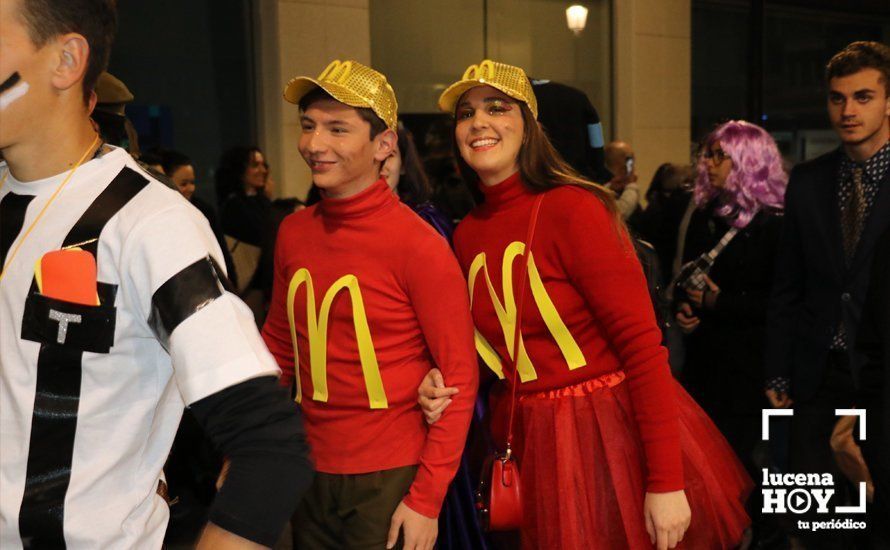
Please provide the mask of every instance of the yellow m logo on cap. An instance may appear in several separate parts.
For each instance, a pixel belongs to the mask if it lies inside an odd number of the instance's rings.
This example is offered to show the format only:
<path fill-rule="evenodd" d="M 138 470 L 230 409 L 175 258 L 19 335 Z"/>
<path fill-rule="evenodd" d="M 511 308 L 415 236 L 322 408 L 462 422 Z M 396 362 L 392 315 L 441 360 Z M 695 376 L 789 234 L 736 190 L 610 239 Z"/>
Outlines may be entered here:
<path fill-rule="evenodd" d="M 328 65 L 318 78 L 319 81 L 334 82 L 340 84 L 344 84 L 352 70 L 353 65 L 351 61 L 342 62 L 338 60 L 334 60 Z"/>
<path fill-rule="evenodd" d="M 481 80 L 494 78 L 494 66 L 492 60 L 485 60 L 477 65 L 473 65 L 469 66 L 463 75 L 461 80 Z"/>
<path fill-rule="evenodd" d="M 324 402 L 328 401 L 326 360 L 327 356 L 327 335 L 330 310 L 334 298 L 344 288 L 350 295 L 353 314 L 353 320 L 365 384 L 371 409 L 386 409 L 388 404 L 378 365 L 358 280 L 354 275 L 346 275 L 335 281 L 325 294 L 317 318 L 314 289 L 311 274 L 304 267 L 296 272 L 289 283 L 287 301 L 287 312 L 294 351 L 297 389 L 296 401 L 301 403 L 302 395 L 299 367 L 299 358 L 294 309 L 294 298 L 301 285 L 305 284 L 307 295 L 306 300 L 308 335 L 310 350 L 310 370 L 313 387 L 312 400 Z"/>
<path fill-rule="evenodd" d="M 513 354 L 512 344 L 516 327 L 516 304 L 513 289 L 513 264 L 516 258 L 525 253 L 525 243 L 514 241 L 504 251 L 502 267 L 502 282 L 504 303 L 501 302 L 491 281 L 487 266 L 485 253 L 478 254 L 471 265 L 468 276 L 468 286 L 471 307 L 473 302 L 475 283 L 480 271 L 483 272 L 487 287 L 507 344 L 508 353 Z M 580 348 L 560 316 L 546 290 L 534 260 L 534 255 L 530 252 L 528 267 L 529 281 L 534 300 L 545 323 L 566 361 L 568 368 L 572 370 L 585 366 L 586 361 Z M 476 329 L 475 338 L 477 352 L 489 368 L 500 378 L 504 378 L 501 359 L 490 343 Z M 513 357 L 521 382 L 537 380 L 537 373 L 526 351 L 522 336 L 520 333 L 517 359 Z"/>

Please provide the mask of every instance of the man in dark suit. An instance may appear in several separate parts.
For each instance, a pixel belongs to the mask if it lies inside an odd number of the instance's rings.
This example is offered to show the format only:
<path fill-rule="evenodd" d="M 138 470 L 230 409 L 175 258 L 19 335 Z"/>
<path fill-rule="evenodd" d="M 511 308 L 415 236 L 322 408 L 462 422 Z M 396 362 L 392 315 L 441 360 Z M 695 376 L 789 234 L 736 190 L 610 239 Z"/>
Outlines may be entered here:
<path fill-rule="evenodd" d="M 767 394 L 773 407 L 789 407 L 794 402 L 790 459 L 792 472 L 828 472 L 841 479 L 828 442 L 836 422 L 835 409 L 854 407 L 864 359 L 854 346 L 869 281 L 869 270 L 878 238 L 890 224 L 890 125 L 887 120 L 890 115 L 890 48 L 877 42 L 854 42 L 833 57 L 826 67 L 829 118 L 843 145 L 839 149 L 798 166 L 792 171 L 786 195 L 785 216 L 770 306 L 766 352 Z M 807 542 L 807 548 L 836 547 L 837 541 L 827 532 Z M 836 501 L 844 497 L 840 485 Z"/>
<path fill-rule="evenodd" d="M 886 230 L 877 244 L 870 277 L 871 281 L 857 341 L 858 348 L 865 358 L 861 375 L 862 383 L 857 405 L 867 411 L 867 439 L 860 442 L 865 460 L 870 470 L 875 485 L 873 518 L 890 518 L 890 405 L 890 334 L 890 230 Z M 871 527 L 877 531 L 874 536 L 890 549 L 890 528 L 885 521 L 875 521 Z"/>

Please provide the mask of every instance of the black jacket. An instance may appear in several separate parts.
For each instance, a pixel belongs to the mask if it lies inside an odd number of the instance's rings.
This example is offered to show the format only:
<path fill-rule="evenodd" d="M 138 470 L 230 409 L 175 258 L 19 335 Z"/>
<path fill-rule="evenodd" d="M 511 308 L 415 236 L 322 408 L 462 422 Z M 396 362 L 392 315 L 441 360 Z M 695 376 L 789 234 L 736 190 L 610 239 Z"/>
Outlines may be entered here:
<path fill-rule="evenodd" d="M 669 192 L 662 192 L 656 193 L 649 198 L 649 204 L 645 210 L 638 210 L 626 221 L 632 230 L 642 239 L 652 244 L 657 252 L 662 274 L 667 280 L 663 282 L 668 283 L 672 273 L 672 268 L 677 249 L 677 241 L 679 228 L 692 196 L 686 189 L 676 189 Z"/>
<path fill-rule="evenodd" d="M 855 352 L 855 341 L 869 280 L 869 272 L 876 241 L 890 223 L 890 172 L 884 179 L 850 265 L 846 265 L 843 251 L 839 204 L 837 194 L 839 162 L 843 153 L 839 149 L 799 165 L 792 171 L 786 195 L 784 228 L 781 236 L 774 283 L 770 303 L 766 360 L 768 377 L 790 377 L 792 395 L 799 401 L 813 397 L 822 382 L 831 340 L 839 325 L 843 323 L 850 345 L 850 362 L 856 384 L 863 361 L 861 353 Z"/>
<path fill-rule="evenodd" d="M 876 455 L 882 457 L 884 470 L 890 474 L 890 230 L 887 230 L 877 244 L 871 272 L 871 281 L 859 332 L 858 347 L 865 359 L 862 375 L 862 388 L 868 403 L 882 402 L 882 408 L 878 410 L 868 409 L 867 435 L 869 440 L 873 439 L 879 451 Z M 877 422 L 870 420 L 873 415 L 881 415 Z"/>
<path fill-rule="evenodd" d="M 740 231 L 715 260 L 709 276 L 721 290 L 712 309 L 705 308 L 698 312 L 702 324 L 687 338 L 687 359 L 684 382 L 706 410 L 712 415 L 733 414 L 760 414 L 760 409 L 765 406 L 763 391 L 764 365 L 764 344 L 768 303 L 773 277 L 777 240 L 784 217 L 776 213 L 760 212 Z M 689 261 L 711 249 L 729 229 L 729 225 L 720 218 L 709 213 L 710 209 L 696 211 L 691 218 L 683 261 Z"/>

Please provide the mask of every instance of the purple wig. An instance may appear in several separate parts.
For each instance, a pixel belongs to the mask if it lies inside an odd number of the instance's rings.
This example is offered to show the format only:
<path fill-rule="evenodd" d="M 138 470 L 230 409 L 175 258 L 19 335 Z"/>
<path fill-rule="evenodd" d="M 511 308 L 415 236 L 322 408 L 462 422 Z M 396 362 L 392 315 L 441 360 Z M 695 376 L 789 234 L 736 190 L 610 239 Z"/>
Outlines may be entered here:
<path fill-rule="evenodd" d="M 774 139 L 761 127 L 744 121 L 730 121 L 721 125 L 707 137 L 704 145 L 707 150 L 717 143 L 732 162 L 732 168 L 721 190 L 712 186 L 708 172 L 708 166 L 711 161 L 702 155 L 698 161 L 694 196 L 697 206 L 702 207 L 717 198 L 716 214 L 726 219 L 733 227 L 744 228 L 762 208 L 782 210 L 788 177 L 784 170 L 781 157 Z"/>

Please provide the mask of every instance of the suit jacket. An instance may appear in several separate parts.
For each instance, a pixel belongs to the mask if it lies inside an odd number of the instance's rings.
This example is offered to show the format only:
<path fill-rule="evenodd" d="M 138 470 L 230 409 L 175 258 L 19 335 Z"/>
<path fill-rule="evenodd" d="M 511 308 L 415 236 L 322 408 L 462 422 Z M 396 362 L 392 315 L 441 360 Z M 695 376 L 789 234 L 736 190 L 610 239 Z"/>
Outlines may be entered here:
<path fill-rule="evenodd" d="M 865 359 L 862 376 L 863 396 L 869 406 L 882 401 L 882 406 L 878 411 L 868 407 L 868 439 L 873 440 L 880 452 L 874 454 L 883 458 L 883 469 L 890 475 L 890 229 L 878 241 L 872 266 L 870 283 L 857 342 L 859 350 Z M 872 421 L 873 415 L 878 415 L 877 421 Z"/>
<path fill-rule="evenodd" d="M 846 332 L 854 383 L 858 383 L 863 357 L 854 347 L 869 280 L 869 270 L 877 240 L 890 224 L 890 172 L 884 179 L 850 264 L 846 264 L 843 248 L 838 193 L 838 172 L 843 152 L 839 149 L 797 166 L 792 170 L 785 200 L 785 219 L 780 241 L 768 316 L 768 335 L 766 349 L 766 370 L 768 378 L 782 376 L 790 379 L 792 396 L 797 400 L 806 400 L 814 395 L 822 382 L 832 336 L 842 322 Z"/>

